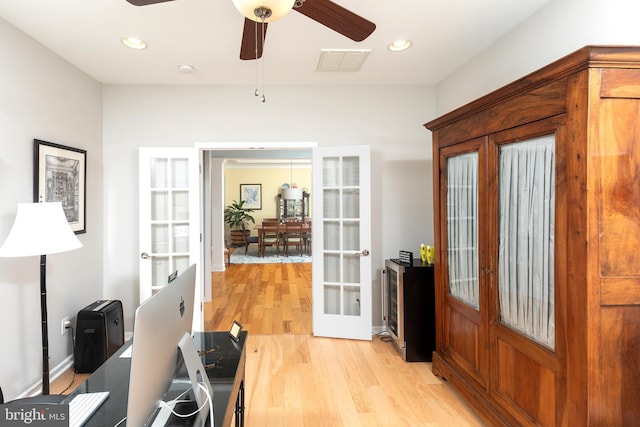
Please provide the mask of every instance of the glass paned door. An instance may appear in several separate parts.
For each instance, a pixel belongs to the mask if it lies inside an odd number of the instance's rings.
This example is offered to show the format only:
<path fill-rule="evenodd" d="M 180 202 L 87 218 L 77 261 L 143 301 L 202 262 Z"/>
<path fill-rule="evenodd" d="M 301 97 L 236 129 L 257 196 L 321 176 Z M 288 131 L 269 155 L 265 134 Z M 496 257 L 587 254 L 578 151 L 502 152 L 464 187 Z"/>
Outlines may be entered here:
<path fill-rule="evenodd" d="M 199 220 L 199 199 L 198 190 L 199 168 L 197 161 L 197 150 L 190 148 L 141 148 L 139 152 L 139 170 L 140 260 L 140 303 L 145 300 L 168 283 L 168 276 L 177 271 L 180 275 L 190 264 L 199 264 L 200 243 Z M 200 323 L 200 275 L 198 270 L 196 292 L 196 304 L 198 309 L 194 311 L 194 326 Z"/>
<path fill-rule="evenodd" d="M 370 171 L 368 146 L 326 147 L 313 149 L 313 171 L 322 171 L 320 180 L 314 177 L 314 193 L 321 196 L 314 198 L 314 261 L 313 265 L 314 335 L 361 339 L 371 339 L 371 263 L 369 255 L 370 241 Z"/>

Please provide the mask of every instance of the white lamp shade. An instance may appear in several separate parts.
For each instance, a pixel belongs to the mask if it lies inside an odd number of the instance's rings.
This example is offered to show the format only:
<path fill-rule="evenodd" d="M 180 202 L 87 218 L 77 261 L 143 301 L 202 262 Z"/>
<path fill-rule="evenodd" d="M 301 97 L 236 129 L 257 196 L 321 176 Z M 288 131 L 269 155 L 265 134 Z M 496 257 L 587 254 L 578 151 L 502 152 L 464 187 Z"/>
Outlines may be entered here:
<path fill-rule="evenodd" d="M 261 18 L 257 17 L 254 12 L 256 8 L 267 8 L 271 10 L 271 17 L 265 18 L 264 22 L 273 22 L 285 16 L 292 8 L 295 0 L 233 0 L 233 2 L 238 11 L 248 19 L 258 22 L 262 22 Z"/>
<path fill-rule="evenodd" d="M 283 199 L 290 200 L 298 200 L 302 199 L 302 189 L 296 188 L 284 188 L 286 189 L 282 189 L 281 195 Z"/>
<path fill-rule="evenodd" d="M 61 203 L 55 202 L 51 203 L 19 203 L 15 220 L 7 238 L 0 249 L 0 257 L 18 257 L 42 255 L 64 252 L 80 248 L 82 244 L 72 230 L 65 216 Z"/>

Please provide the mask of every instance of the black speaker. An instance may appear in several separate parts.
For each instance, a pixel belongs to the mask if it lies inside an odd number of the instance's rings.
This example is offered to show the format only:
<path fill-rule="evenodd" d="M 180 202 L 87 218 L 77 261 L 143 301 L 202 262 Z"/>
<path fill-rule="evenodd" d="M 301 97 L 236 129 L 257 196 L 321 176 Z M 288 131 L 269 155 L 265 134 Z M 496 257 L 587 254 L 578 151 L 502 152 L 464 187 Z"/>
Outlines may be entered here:
<path fill-rule="evenodd" d="M 79 373 L 89 373 L 94 371 L 124 344 L 124 328 L 122 304 L 120 300 L 99 300 L 79 311 L 77 317 L 74 359 L 75 371 Z"/>

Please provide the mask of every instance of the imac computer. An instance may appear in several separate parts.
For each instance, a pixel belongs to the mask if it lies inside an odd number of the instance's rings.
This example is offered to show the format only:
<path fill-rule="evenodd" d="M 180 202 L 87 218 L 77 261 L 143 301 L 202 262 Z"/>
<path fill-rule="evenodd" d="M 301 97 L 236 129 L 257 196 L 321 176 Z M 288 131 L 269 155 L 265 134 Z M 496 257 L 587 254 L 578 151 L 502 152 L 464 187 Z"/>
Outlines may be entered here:
<path fill-rule="evenodd" d="M 182 360 L 187 369 L 193 394 L 198 406 L 211 405 L 212 390 L 204 368 L 193 343 L 191 334 L 194 305 L 195 283 L 196 274 L 195 265 L 192 265 L 138 307 L 135 313 L 127 410 L 127 426 L 150 426 L 163 425 L 171 414 L 170 410 L 164 409 L 159 411 L 161 404 L 174 378 Z M 198 414 L 195 425 L 203 425 L 212 407 L 206 406 Z"/>

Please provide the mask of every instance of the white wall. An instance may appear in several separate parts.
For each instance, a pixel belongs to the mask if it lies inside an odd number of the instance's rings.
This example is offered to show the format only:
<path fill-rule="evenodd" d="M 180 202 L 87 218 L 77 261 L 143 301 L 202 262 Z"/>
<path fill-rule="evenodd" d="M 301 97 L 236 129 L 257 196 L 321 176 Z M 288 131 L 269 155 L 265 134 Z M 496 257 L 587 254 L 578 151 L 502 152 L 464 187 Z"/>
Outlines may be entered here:
<path fill-rule="evenodd" d="M 321 146 L 357 144 L 369 144 L 372 151 L 372 176 L 373 244 L 371 250 L 374 269 L 374 324 L 380 326 L 379 273 L 385 258 L 395 257 L 400 249 L 418 251 L 420 243 L 433 242 L 433 224 L 431 190 L 430 136 L 421 124 L 434 115 L 435 102 L 432 89 L 425 87 L 267 87 L 268 99 L 265 104 L 256 101 L 251 87 L 173 87 L 147 86 L 106 86 L 104 92 L 105 231 L 105 291 L 126 301 L 126 311 L 130 317 L 137 302 L 138 257 L 137 146 L 192 146 L 194 142 L 285 142 L 316 141 Z"/>
<path fill-rule="evenodd" d="M 530 18 L 438 84 L 437 89 L 437 108 L 438 116 L 446 113 L 528 74 L 586 45 L 640 45 L 640 26 L 637 21 L 640 14 L 640 0 L 552 0 Z"/>
<path fill-rule="evenodd" d="M 85 247 L 72 252 L 47 256 L 47 275 L 50 365 L 53 370 L 72 352 L 70 334 L 60 335 L 60 321 L 65 316 L 74 317 L 80 309 L 102 296 L 102 134 L 101 86 L 96 82 L 35 41 L 0 19 L 0 148 L 0 244 L 4 241 L 12 225 L 19 202 L 31 202 L 33 193 L 33 138 L 40 139 L 87 150 L 87 233 L 78 236 Z M 2 350 L 0 354 L 0 383 L 6 398 L 14 398 L 41 380 L 41 344 L 39 278 L 39 257 L 0 258 L 0 317 Z"/>

